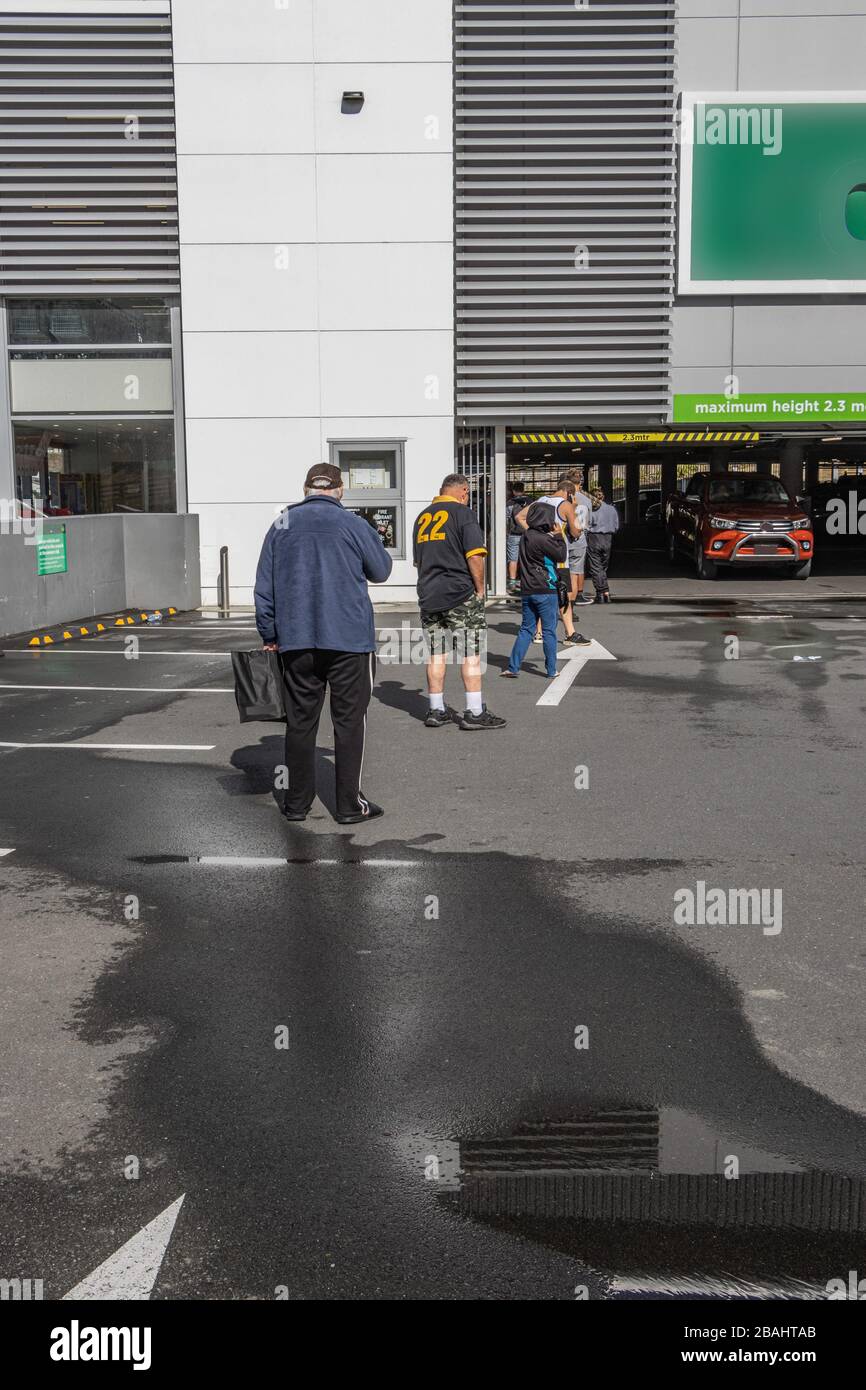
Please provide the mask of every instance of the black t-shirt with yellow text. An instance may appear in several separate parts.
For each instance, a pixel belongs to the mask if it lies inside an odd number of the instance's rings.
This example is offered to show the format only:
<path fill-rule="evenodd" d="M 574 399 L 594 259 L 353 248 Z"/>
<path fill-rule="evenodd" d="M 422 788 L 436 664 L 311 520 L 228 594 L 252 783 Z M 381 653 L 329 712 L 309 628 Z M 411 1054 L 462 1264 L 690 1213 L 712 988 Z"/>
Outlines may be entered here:
<path fill-rule="evenodd" d="M 449 611 L 474 594 L 475 588 L 468 564 L 468 556 L 486 554 L 485 538 L 475 513 L 468 507 L 447 496 L 439 496 L 416 519 L 413 530 L 413 559 L 418 571 L 417 589 L 422 615 Z"/>

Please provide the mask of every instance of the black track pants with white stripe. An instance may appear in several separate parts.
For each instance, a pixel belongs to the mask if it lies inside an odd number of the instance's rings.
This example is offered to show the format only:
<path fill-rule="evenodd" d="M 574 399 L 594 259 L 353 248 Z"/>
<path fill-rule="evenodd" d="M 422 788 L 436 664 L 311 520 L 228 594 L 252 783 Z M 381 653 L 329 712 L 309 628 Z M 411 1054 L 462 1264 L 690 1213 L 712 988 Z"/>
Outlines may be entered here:
<path fill-rule="evenodd" d="M 289 774 L 289 786 L 285 801 L 285 811 L 294 814 L 308 811 L 316 794 L 316 738 L 326 691 L 330 690 L 330 709 L 335 738 L 336 790 L 336 814 L 349 815 L 364 811 L 366 803 L 361 791 L 367 711 L 372 691 L 375 668 L 374 653 L 353 653 L 320 649 L 301 649 L 281 653 L 287 715 L 286 762 Z"/>

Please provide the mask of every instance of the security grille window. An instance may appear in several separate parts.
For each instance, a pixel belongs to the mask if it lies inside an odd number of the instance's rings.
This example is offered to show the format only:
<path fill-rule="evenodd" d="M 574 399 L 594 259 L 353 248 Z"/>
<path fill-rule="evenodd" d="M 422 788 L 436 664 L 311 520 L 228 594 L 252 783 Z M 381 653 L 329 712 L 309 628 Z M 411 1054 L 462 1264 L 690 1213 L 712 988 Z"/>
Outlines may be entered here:
<path fill-rule="evenodd" d="M 670 323 L 673 277 L 675 0 L 632 0 L 628 3 L 501 3 L 497 0 L 455 0 L 455 116 L 457 351 L 458 414 L 464 422 L 498 419 L 512 425 L 576 420 L 650 422 L 668 418 Z"/>
<path fill-rule="evenodd" d="M 344 505 L 367 521 L 379 534 L 386 548 L 397 558 L 404 557 L 404 447 L 402 441 L 360 441 L 356 442 L 332 442 L 330 446 L 331 462 L 340 468 L 344 478 Z"/>
<path fill-rule="evenodd" d="M 0 15 L 0 292 L 22 294 L 116 293 L 145 287 L 158 294 L 179 290 L 179 264 L 170 6 L 157 0 L 140 13 L 114 13 L 108 0 L 96 13 L 65 6 L 65 13 L 12 12 Z"/>

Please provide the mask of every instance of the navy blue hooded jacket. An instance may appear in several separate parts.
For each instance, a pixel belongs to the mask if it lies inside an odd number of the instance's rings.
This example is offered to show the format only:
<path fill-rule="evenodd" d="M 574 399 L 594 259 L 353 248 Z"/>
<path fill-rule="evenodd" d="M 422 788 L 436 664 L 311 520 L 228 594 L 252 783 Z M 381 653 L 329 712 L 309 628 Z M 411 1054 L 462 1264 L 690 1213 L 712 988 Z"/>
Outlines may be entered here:
<path fill-rule="evenodd" d="M 314 648 L 351 652 L 373 652 L 376 645 L 373 612 L 366 581 L 381 583 L 391 574 L 392 560 L 376 531 L 364 519 L 345 509 L 337 499 L 314 493 L 282 513 L 267 534 L 260 557 L 255 584 L 256 625 L 264 643 L 276 642 L 280 651 Z"/>

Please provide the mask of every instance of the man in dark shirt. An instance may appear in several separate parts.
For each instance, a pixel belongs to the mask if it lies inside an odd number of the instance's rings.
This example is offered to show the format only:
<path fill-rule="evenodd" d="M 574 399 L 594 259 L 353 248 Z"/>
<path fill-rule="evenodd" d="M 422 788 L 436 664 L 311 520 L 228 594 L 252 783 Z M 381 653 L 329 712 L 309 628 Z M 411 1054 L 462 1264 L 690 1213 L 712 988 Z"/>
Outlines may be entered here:
<path fill-rule="evenodd" d="M 557 673 L 557 625 L 559 613 L 559 602 L 557 590 L 557 569 L 567 557 L 567 541 L 551 507 L 544 503 L 533 503 L 525 517 L 527 528 L 522 536 L 518 561 L 518 572 L 522 601 L 522 623 L 513 647 L 507 669 L 500 675 L 513 679 L 517 677 L 536 630 L 537 623 L 541 623 L 543 647 L 547 676 L 553 678 Z M 575 633 L 575 644 L 589 645 L 588 640 Z"/>
<path fill-rule="evenodd" d="M 429 709 L 424 724 L 433 729 L 456 721 L 462 730 L 482 730 L 503 727 L 507 721 L 488 712 L 482 698 L 481 654 L 486 639 L 485 594 L 485 539 L 475 514 L 469 507 L 469 481 L 464 475 L 450 474 L 443 480 L 440 493 L 416 520 L 413 531 L 413 559 L 418 572 L 417 588 L 422 622 L 429 653 L 427 668 Z M 448 654 L 456 648 L 460 658 L 466 706 L 462 716 L 444 704 L 444 685 Z"/>
<path fill-rule="evenodd" d="M 376 636 L 367 582 L 382 583 L 391 573 L 392 560 L 370 523 L 341 506 L 343 482 L 340 470 L 330 463 L 311 467 L 304 484 L 305 500 L 286 509 L 268 531 L 260 557 L 255 586 L 256 624 L 266 650 L 279 651 L 284 683 L 287 720 L 285 757 L 290 779 L 283 812 L 290 821 L 304 821 L 316 795 L 315 758 L 317 732 L 326 690 L 330 689 L 330 707 L 335 739 L 336 819 L 340 824 L 355 824 L 381 815 L 383 809 L 363 796 L 360 785 L 364 753 L 367 709 L 373 688 Z"/>

